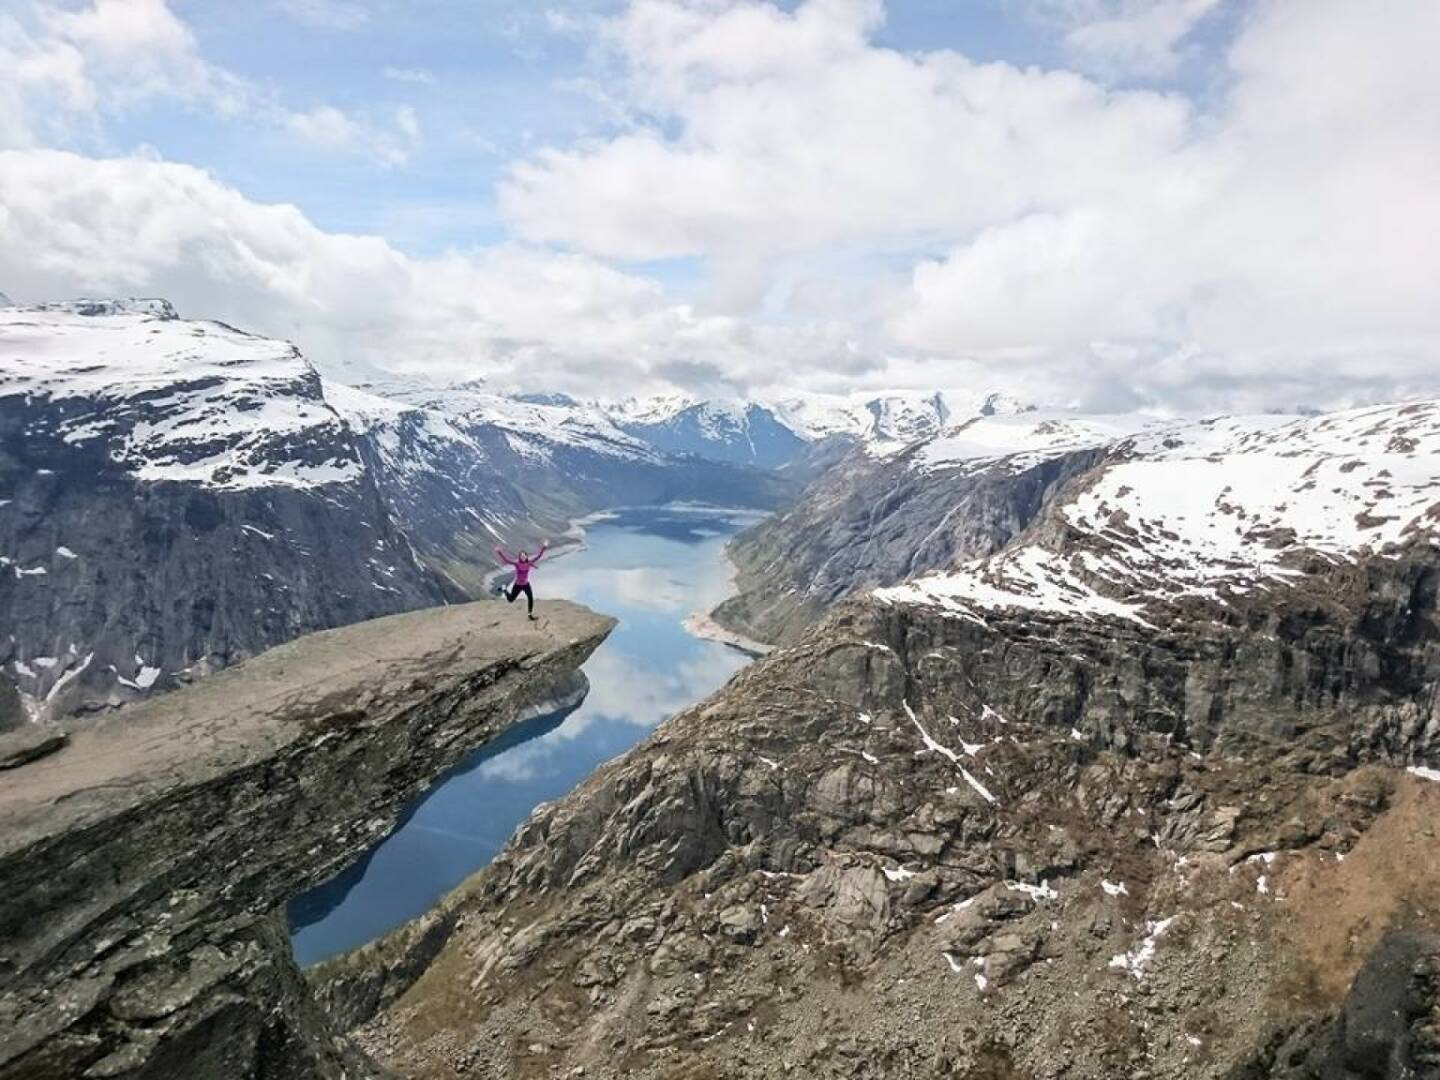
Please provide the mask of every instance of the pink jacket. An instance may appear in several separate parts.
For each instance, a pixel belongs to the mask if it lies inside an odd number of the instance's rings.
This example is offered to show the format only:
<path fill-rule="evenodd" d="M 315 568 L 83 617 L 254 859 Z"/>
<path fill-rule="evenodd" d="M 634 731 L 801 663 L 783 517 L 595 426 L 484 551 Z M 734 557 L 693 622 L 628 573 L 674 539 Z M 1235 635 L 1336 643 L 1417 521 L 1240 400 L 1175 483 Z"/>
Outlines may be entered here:
<path fill-rule="evenodd" d="M 533 566 L 542 560 L 547 547 L 543 545 L 533 559 L 527 558 L 510 559 L 499 547 L 495 549 L 502 562 L 514 568 L 514 576 L 515 584 L 523 586 L 528 583 L 529 574 Z"/>

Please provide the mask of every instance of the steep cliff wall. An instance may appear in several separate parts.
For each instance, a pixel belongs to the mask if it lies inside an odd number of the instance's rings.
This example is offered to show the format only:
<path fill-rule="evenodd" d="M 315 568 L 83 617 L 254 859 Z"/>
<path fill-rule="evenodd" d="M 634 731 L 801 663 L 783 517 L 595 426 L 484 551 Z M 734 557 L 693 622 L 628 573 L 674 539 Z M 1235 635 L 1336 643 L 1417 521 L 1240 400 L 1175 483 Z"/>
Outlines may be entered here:
<path fill-rule="evenodd" d="M 292 962 L 282 910 L 288 898 L 328 877 L 391 828 L 406 804 L 442 771 L 543 703 L 575 688 L 580 664 L 608 633 L 613 621 L 561 602 L 551 602 L 537 625 L 498 604 L 484 602 L 385 618 L 296 640 L 174 694 L 135 705 L 76 731 L 65 748 L 3 774 L 0 795 L 0 1079 L 73 1080 L 78 1077 L 202 1078 L 377 1077 L 381 1072 L 335 1033 Z"/>
<path fill-rule="evenodd" d="M 1296 1053 L 1325 1066 L 1341 1015 L 1371 1016 L 1388 998 L 1353 978 L 1386 929 L 1424 931 L 1440 925 L 1440 861 L 1434 857 L 1434 823 L 1440 811 L 1440 578 L 1435 547 L 1423 539 L 1406 552 L 1318 569 L 1300 586 L 1148 609 L 1149 622 L 1010 608 L 963 616 L 940 607 L 862 598 L 746 672 L 561 801 L 538 810 L 499 859 L 467 885 L 448 916 L 456 928 L 426 972 L 358 1033 L 359 1041 L 404 1076 L 583 1074 L 602 1077 L 965 1076 L 1012 1080 L 1349 1076 L 1346 1072 L 1284 1071 Z M 1340 1038 L 1377 1044 L 1364 1076 L 1424 1076 L 1440 1053 L 1440 1000 L 1428 968 L 1415 967 L 1415 1002 L 1380 1038 L 1347 1023 Z"/>

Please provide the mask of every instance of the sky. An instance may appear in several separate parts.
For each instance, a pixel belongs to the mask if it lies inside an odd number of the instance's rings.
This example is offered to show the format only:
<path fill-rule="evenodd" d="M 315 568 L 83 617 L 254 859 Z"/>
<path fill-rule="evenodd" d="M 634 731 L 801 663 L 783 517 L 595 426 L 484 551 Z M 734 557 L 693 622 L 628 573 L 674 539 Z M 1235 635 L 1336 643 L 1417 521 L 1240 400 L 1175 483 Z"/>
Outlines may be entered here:
<path fill-rule="evenodd" d="M 1101 410 L 1260 411 L 1440 395 L 1440 102 L 1431 71 L 1440 50 L 1440 4 L 1426 0 L 562 0 L 0 0 L 0 290 L 19 303 L 79 296 L 165 295 L 184 313 L 294 340 L 324 370 L 356 380 L 378 369 L 442 379 L 485 379 L 497 388 L 610 397 L 671 391 L 730 396 L 913 389 L 1004 390 L 1033 402 Z"/>

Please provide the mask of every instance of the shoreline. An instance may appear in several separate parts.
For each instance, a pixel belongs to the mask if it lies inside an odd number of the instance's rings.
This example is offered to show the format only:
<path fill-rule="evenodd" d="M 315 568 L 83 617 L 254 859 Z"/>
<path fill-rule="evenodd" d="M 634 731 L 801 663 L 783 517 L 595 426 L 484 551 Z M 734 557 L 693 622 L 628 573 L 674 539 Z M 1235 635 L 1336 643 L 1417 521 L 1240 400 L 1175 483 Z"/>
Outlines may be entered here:
<path fill-rule="evenodd" d="M 762 658 L 775 651 L 777 647 L 756 640 L 727 627 L 714 618 L 714 611 L 728 600 L 738 595 L 738 568 L 729 555 L 729 540 L 721 550 L 721 557 L 726 567 L 729 592 L 708 611 L 693 613 L 685 619 L 682 625 L 694 637 L 728 646 L 756 659 Z"/>
<path fill-rule="evenodd" d="M 695 638 L 727 646 L 754 659 L 761 659 L 774 651 L 775 647 L 748 638 L 725 628 L 706 613 L 695 612 L 681 622 L 685 631 Z"/>

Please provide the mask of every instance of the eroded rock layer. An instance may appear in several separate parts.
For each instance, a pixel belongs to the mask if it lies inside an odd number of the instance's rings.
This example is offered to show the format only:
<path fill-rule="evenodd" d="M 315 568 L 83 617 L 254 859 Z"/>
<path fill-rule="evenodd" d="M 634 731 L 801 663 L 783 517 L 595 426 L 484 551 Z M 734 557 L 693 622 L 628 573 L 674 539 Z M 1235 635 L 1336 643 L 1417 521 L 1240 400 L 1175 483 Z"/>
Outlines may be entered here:
<path fill-rule="evenodd" d="M 609 631 L 613 621 L 562 602 L 551 602 L 538 625 L 499 604 L 479 603 L 396 616 L 299 639 L 174 694 L 136 705 L 76 731 L 66 747 L 5 773 L 0 795 L 0 1072 L 4 1080 L 74 1080 L 81 1077 L 209 1078 L 374 1077 L 382 1072 L 337 1034 L 292 962 L 282 913 L 287 899 L 333 874 L 391 828 L 404 807 L 442 771 L 525 715 L 579 689 L 578 667 Z"/>
<path fill-rule="evenodd" d="M 1431 1077 L 1440 1066 L 1440 1008 L 1430 936 L 1440 921 L 1440 770 L 1440 627 L 1436 549 L 1422 541 L 1407 550 L 1314 568 L 1302 585 L 1150 606 L 1143 621 L 1013 608 L 961 614 L 931 605 L 857 599 L 595 776 L 572 796 L 536 812 L 498 861 L 447 900 L 448 937 L 423 975 L 358 1031 L 360 1044 L 404 1076 L 876 1077 L 963 1076 L 980 1078 Z M 1420 933 L 1383 968 L 1404 982 L 1355 976 L 1388 929 Z"/>

